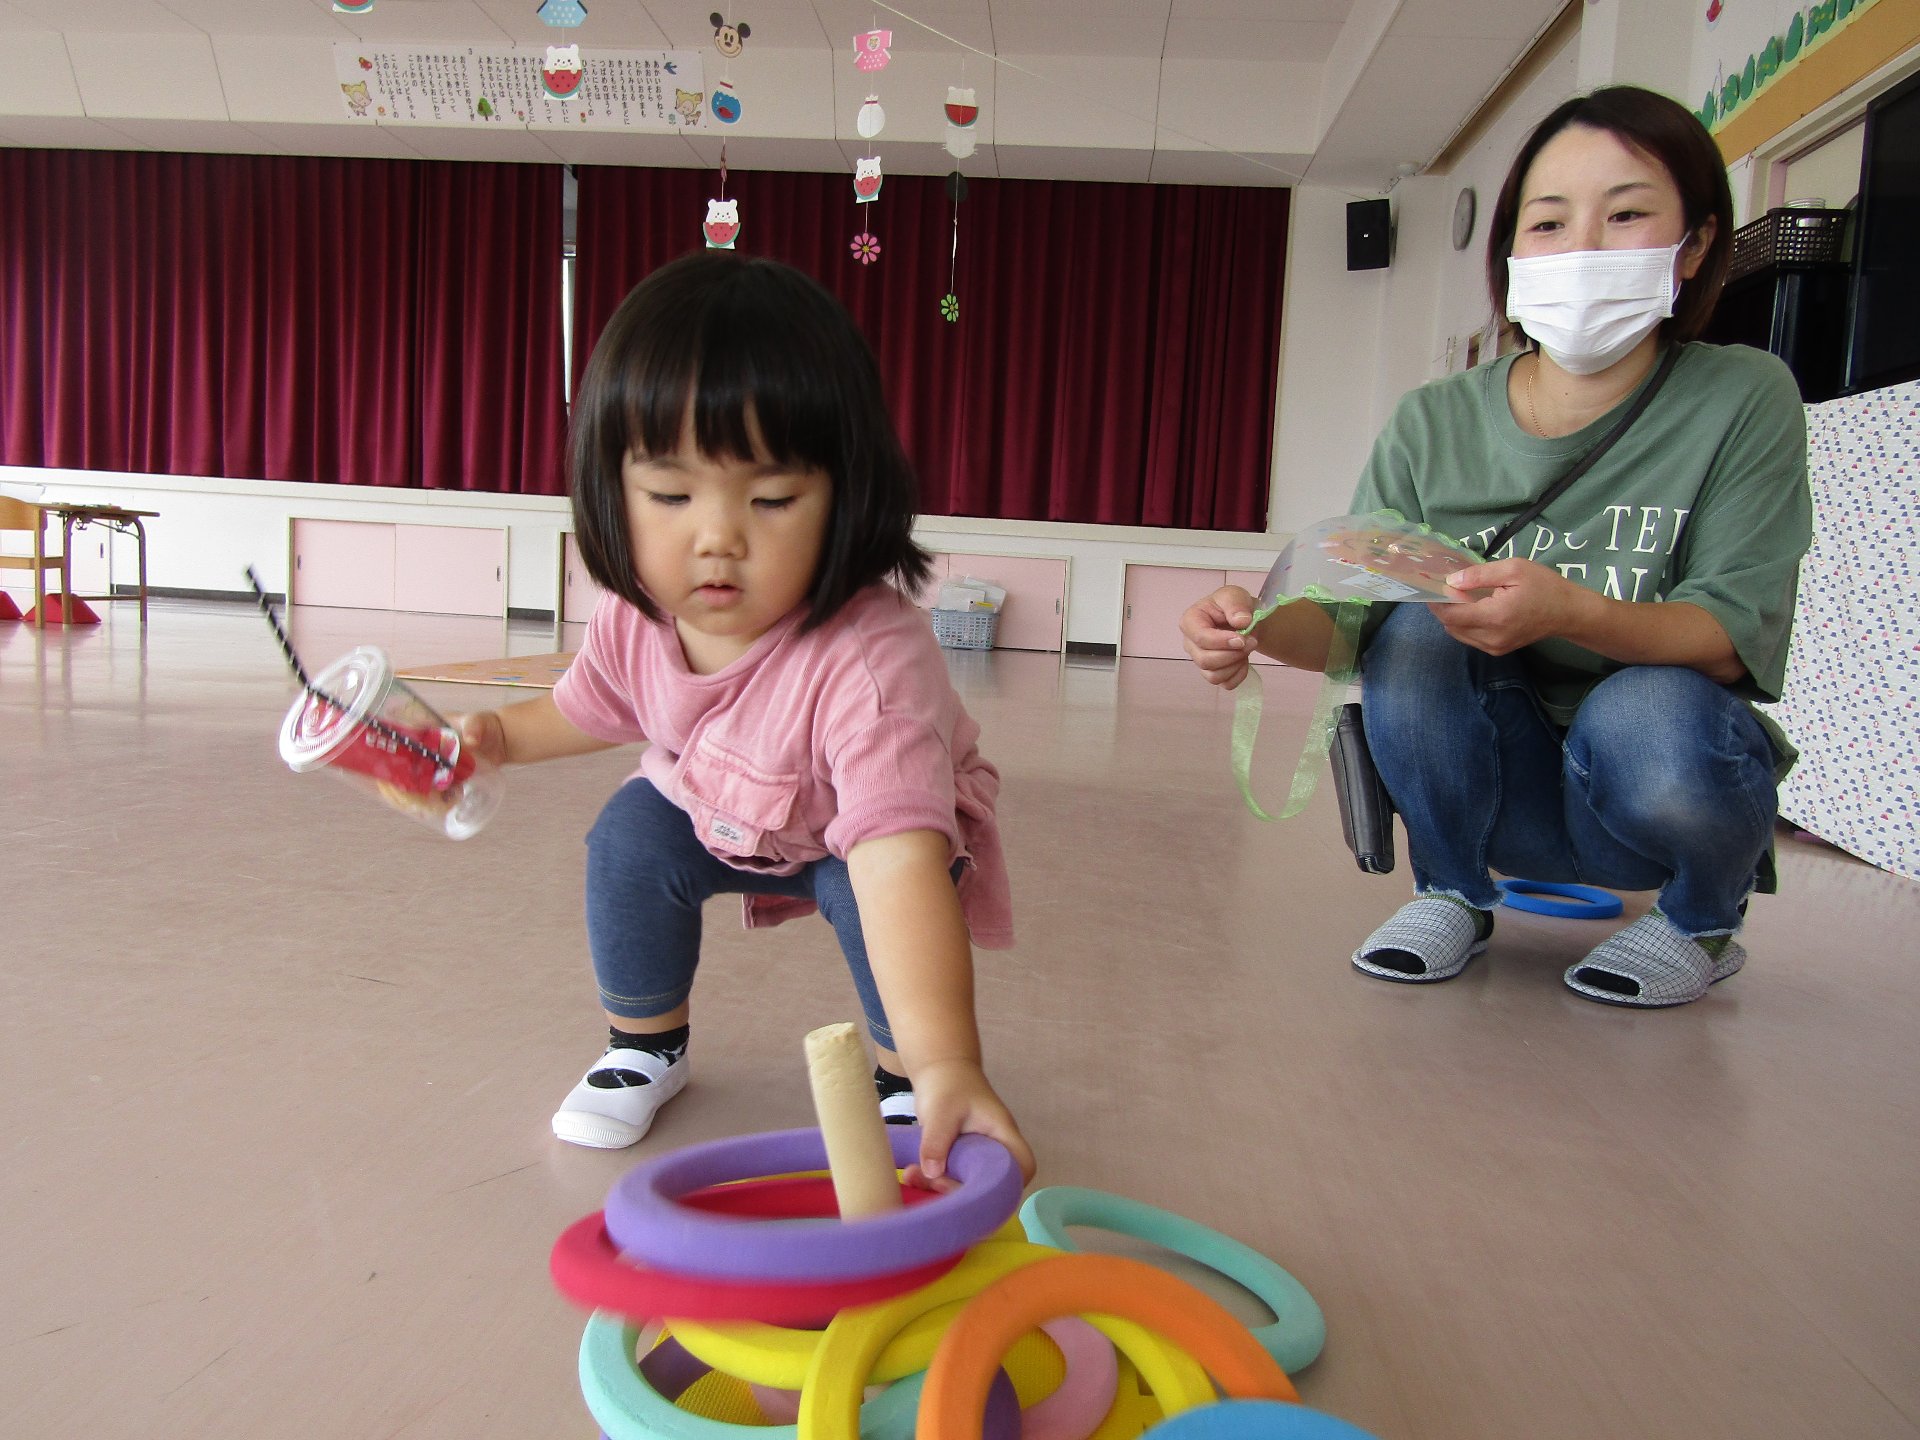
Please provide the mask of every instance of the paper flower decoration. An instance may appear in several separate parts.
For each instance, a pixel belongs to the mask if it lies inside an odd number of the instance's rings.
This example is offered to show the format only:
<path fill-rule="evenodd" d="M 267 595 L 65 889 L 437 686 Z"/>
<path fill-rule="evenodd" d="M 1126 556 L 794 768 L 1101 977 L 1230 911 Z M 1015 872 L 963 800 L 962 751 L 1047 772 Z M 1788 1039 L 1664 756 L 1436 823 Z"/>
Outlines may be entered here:
<path fill-rule="evenodd" d="M 850 247 L 853 258 L 864 266 L 874 264 L 879 257 L 881 247 L 877 237 L 867 231 L 854 236 Z"/>
<path fill-rule="evenodd" d="M 943 297 L 940 303 L 940 312 L 943 318 L 950 322 L 957 322 L 959 315 L 959 302 L 956 295 L 949 293 Z"/>

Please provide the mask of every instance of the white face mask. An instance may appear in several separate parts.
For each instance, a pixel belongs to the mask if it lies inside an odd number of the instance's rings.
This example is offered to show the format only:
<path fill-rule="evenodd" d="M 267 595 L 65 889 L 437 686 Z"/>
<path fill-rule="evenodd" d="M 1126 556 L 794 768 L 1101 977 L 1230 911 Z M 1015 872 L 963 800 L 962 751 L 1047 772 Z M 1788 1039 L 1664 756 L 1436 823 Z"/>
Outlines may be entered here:
<path fill-rule="evenodd" d="M 1575 375 L 1602 371 L 1627 355 L 1664 319 L 1671 316 L 1678 288 L 1674 269 L 1684 242 L 1665 248 L 1573 252 L 1527 258 L 1510 257 L 1507 319 L 1517 321 L 1559 367 Z"/>

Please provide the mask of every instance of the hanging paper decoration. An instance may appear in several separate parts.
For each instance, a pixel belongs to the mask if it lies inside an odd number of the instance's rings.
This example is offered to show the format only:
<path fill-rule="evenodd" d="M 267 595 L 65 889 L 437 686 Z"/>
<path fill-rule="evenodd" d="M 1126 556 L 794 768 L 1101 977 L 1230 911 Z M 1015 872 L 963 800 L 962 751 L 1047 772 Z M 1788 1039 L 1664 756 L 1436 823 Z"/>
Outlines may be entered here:
<path fill-rule="evenodd" d="M 543 0 L 537 11 L 537 17 L 553 28 L 574 28 L 583 24 L 587 16 L 587 7 L 579 0 Z"/>
<path fill-rule="evenodd" d="M 715 118 L 723 124 L 734 124 L 739 120 L 742 112 L 740 99 L 733 91 L 729 82 L 723 80 L 718 83 L 711 97 L 710 108 Z"/>
<path fill-rule="evenodd" d="M 709 20 L 715 31 L 714 45 L 720 54 L 729 59 L 736 57 L 742 52 L 744 41 L 751 37 L 751 29 L 747 23 L 727 23 L 721 12 L 712 12 Z"/>
<path fill-rule="evenodd" d="M 703 228 L 707 248 L 733 250 L 740 228 L 737 200 L 709 199 L 707 213 Z"/>
<path fill-rule="evenodd" d="M 885 113 L 876 94 L 870 94 L 861 105 L 856 115 L 856 129 L 862 137 L 870 139 L 876 137 L 884 128 L 886 121 Z"/>
<path fill-rule="evenodd" d="M 976 150 L 976 139 L 973 129 L 979 113 L 974 90 L 970 87 L 949 86 L 945 112 L 948 123 L 944 143 L 945 150 L 956 159 L 968 158 Z"/>
<path fill-rule="evenodd" d="M 885 68 L 889 62 L 892 33 L 890 29 L 877 29 L 858 34 L 854 38 L 857 69 L 864 71 L 875 71 Z"/>
<path fill-rule="evenodd" d="M 967 179 L 960 171 L 956 170 L 947 175 L 946 188 L 953 208 L 953 224 L 950 257 L 949 291 L 940 301 L 940 314 L 950 323 L 957 323 L 959 316 L 959 301 L 957 295 L 957 257 L 959 208 L 967 193 Z"/>
<path fill-rule="evenodd" d="M 342 13 L 358 15 L 370 12 L 373 8 L 375 0 L 333 0 L 332 10 Z"/>
<path fill-rule="evenodd" d="M 859 263 L 865 266 L 875 263 L 879 257 L 881 247 L 877 237 L 866 231 L 854 236 L 850 247 L 853 258 Z"/>
<path fill-rule="evenodd" d="M 549 95 L 557 99 L 566 100 L 572 98 L 580 85 L 583 73 L 581 58 L 578 43 L 565 46 L 547 46 L 541 72 L 543 86 Z"/>
<path fill-rule="evenodd" d="M 853 184 L 857 203 L 868 203 L 878 199 L 883 180 L 881 157 L 872 156 L 856 159 Z"/>

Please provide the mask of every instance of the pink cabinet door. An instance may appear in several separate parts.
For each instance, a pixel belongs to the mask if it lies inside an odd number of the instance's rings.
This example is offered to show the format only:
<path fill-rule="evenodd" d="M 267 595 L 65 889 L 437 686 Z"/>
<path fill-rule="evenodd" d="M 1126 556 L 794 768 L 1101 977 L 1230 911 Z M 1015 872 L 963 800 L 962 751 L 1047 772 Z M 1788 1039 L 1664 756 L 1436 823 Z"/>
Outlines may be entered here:
<path fill-rule="evenodd" d="M 563 541 L 563 585 L 561 619 L 569 623 L 583 623 L 588 621 L 604 592 L 587 571 L 581 558 L 575 534 L 567 532 Z"/>
<path fill-rule="evenodd" d="M 289 602 L 295 604 L 393 610 L 395 601 L 395 526 L 384 524 L 295 518 L 292 522 L 293 561 L 289 585 Z"/>
<path fill-rule="evenodd" d="M 1120 655 L 1145 658 L 1186 658 L 1178 623 L 1187 606 L 1224 584 L 1224 571 L 1184 567 L 1128 565 L 1125 570 L 1123 622 L 1120 646 Z"/>
<path fill-rule="evenodd" d="M 1261 588 L 1266 578 L 1267 571 L 1236 571 L 1230 570 L 1225 573 L 1225 583 L 1239 585 L 1257 600 Z M 1256 653 L 1253 657 L 1253 663 L 1265 665 L 1277 665 L 1281 663 L 1267 656 Z"/>
<path fill-rule="evenodd" d="M 395 527 L 393 608 L 412 612 L 505 617 L 506 611 L 506 583 L 507 539 L 505 530 L 404 524 Z"/>
<path fill-rule="evenodd" d="M 951 577 L 969 576 L 993 582 L 1008 591 L 995 632 L 995 648 L 1060 652 L 1063 648 L 1067 561 L 1055 558 L 954 553 L 949 557 Z"/>

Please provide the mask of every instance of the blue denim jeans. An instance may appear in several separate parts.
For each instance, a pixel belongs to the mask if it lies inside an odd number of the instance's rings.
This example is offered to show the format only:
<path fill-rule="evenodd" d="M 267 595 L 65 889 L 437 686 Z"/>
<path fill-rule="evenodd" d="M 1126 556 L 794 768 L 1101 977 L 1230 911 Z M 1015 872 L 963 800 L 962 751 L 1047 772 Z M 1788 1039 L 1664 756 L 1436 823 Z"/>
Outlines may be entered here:
<path fill-rule="evenodd" d="M 644 779 L 633 779 L 612 796 L 587 837 L 586 911 L 590 949 L 602 1006 L 615 1015 L 641 1020 L 668 1013 L 688 999 L 699 960 L 703 901 L 722 893 L 774 894 L 813 901 L 835 929 L 873 1039 L 887 1050 L 895 1047 L 868 960 L 860 918 L 846 862 L 828 856 L 796 874 L 781 876 L 744 871 L 721 862 L 695 837 L 691 817 Z"/>
<path fill-rule="evenodd" d="M 1591 883 L 1621 890 L 1660 890 L 1659 907 L 1678 929 L 1693 936 L 1733 933 L 1769 842 L 1777 808 L 1773 745 L 1747 706 L 1725 688 L 1692 668 L 1632 665 L 1605 678 L 1587 695 L 1564 734 L 1546 718 L 1519 656 L 1494 657 L 1452 639 L 1425 604 L 1396 604 L 1362 656 L 1365 731 L 1378 770 L 1404 820 L 1417 891 L 1452 895 L 1488 910 L 1499 900 L 1488 870 L 1520 878 Z"/>

